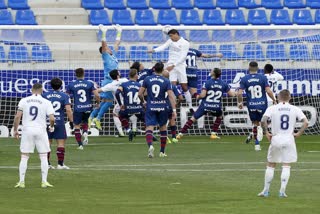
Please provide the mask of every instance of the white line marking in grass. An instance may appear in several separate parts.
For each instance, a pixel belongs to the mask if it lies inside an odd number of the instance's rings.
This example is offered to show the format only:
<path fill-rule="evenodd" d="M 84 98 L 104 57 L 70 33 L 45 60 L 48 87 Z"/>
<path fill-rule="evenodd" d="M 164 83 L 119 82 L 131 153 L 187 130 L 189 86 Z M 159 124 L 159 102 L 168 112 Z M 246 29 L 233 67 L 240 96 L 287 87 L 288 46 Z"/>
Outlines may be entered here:
<path fill-rule="evenodd" d="M 320 151 L 308 151 L 306 152 L 315 153 L 319 153 Z"/>

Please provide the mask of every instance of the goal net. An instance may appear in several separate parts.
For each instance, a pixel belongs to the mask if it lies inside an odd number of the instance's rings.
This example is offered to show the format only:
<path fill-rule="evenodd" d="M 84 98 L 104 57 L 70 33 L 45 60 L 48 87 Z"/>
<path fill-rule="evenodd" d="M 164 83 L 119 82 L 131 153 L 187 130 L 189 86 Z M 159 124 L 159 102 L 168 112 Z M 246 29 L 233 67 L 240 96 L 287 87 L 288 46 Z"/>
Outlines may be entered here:
<path fill-rule="evenodd" d="M 316 26 L 243 26 L 239 27 L 231 26 L 177 26 L 181 36 L 189 40 L 191 47 L 197 49 L 206 54 L 223 53 L 223 58 L 197 58 L 198 74 L 198 91 L 200 92 L 202 84 L 208 79 L 210 70 L 216 67 L 222 68 L 222 80 L 226 81 L 235 91 L 239 85 L 240 79 L 246 74 L 249 62 L 253 60 L 257 61 L 262 74 L 264 65 L 268 63 L 272 64 L 276 71 L 284 76 L 284 80 L 272 89 L 276 92 L 282 89 L 289 89 L 293 95 L 292 103 L 300 107 L 306 114 L 310 122 L 306 134 L 319 134 L 320 88 L 320 29 Z M 86 79 L 91 80 L 100 85 L 103 75 L 103 64 L 99 51 L 101 35 L 97 26 L 0 26 L 0 91 L 1 95 L 0 112 L 0 136 L 8 136 L 13 124 L 13 120 L 19 100 L 23 97 L 30 95 L 30 87 L 37 82 L 41 82 L 46 90 L 50 90 L 50 80 L 54 77 L 59 77 L 64 81 L 63 90 L 74 78 L 74 68 L 83 67 L 86 71 Z M 125 26 L 123 31 L 121 44 L 117 55 L 119 62 L 119 68 L 123 77 L 127 77 L 129 67 L 133 62 L 138 61 L 142 62 L 146 68 L 151 68 L 156 61 L 166 61 L 168 57 L 168 51 L 149 54 L 145 51 L 160 45 L 169 38 L 161 32 L 161 26 Z M 228 135 L 241 135 L 246 134 L 250 131 L 252 126 L 246 109 L 238 110 L 236 99 L 223 96 L 223 120 L 219 134 Z M 203 135 L 210 134 L 214 118 L 208 115 L 198 120 L 188 132 L 192 135 Z M 92 135 L 116 135 L 111 108 L 105 115 L 102 121 L 103 130 L 99 131 L 93 126 L 90 131 Z M 183 101 L 178 110 L 177 124 L 179 130 L 191 115 Z M 116 33 L 110 25 L 107 35 L 108 45 L 112 47 L 115 41 Z M 193 104 L 196 110 L 198 103 L 193 99 Z M 137 129 L 143 131 L 140 123 Z"/>

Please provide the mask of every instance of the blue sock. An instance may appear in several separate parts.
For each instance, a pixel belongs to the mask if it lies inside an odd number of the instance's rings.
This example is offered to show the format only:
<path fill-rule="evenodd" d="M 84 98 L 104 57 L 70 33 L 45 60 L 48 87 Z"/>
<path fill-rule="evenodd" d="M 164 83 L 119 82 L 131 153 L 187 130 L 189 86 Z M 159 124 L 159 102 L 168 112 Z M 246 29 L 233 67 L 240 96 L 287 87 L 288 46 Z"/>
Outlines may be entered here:
<path fill-rule="evenodd" d="M 259 145 L 260 143 L 256 138 L 255 143 L 255 145 Z"/>

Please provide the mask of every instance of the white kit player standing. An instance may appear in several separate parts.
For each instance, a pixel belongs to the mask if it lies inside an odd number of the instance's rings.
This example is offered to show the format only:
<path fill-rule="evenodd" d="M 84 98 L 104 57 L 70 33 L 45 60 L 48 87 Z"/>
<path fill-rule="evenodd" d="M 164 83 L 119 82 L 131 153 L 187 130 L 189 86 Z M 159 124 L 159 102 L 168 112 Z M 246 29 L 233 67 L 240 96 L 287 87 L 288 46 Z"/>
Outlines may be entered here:
<path fill-rule="evenodd" d="M 264 73 L 267 78 L 270 88 L 274 94 L 275 97 L 278 91 L 278 82 L 284 80 L 284 78 L 281 74 L 274 70 L 273 66 L 270 64 L 266 64 L 264 67 Z M 272 99 L 268 96 L 267 95 L 268 102 L 268 106 L 274 105 Z"/>

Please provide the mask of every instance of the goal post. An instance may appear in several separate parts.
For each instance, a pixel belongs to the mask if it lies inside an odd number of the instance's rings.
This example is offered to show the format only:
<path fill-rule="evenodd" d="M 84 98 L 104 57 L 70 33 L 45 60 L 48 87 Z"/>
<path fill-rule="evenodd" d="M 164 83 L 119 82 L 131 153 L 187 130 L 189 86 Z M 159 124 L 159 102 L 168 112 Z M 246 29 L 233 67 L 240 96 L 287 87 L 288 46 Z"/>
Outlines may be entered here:
<path fill-rule="evenodd" d="M 306 134 L 319 134 L 320 130 L 319 118 L 320 106 L 320 25 L 304 26 L 291 25 L 293 26 L 173 26 L 182 36 L 190 41 L 190 47 L 198 49 L 203 53 L 222 53 L 224 58 L 198 58 L 198 90 L 201 90 L 201 86 L 209 77 L 210 70 L 217 66 L 222 69 L 222 80 L 226 81 L 234 90 L 239 86 L 240 79 L 247 73 L 248 63 L 254 60 L 258 62 L 261 74 L 265 64 L 269 63 L 273 65 L 276 70 L 284 76 L 284 80 L 280 82 L 273 90 L 289 89 L 293 96 L 292 103 L 300 107 L 306 114 L 310 122 Z M 74 26 L 64 25 L 54 26 L 48 25 L 26 26 L 5 26 L 1 25 L 0 32 L 0 136 L 8 136 L 12 127 L 15 112 L 20 99 L 30 94 L 30 88 L 36 82 L 41 82 L 46 90 L 50 90 L 49 82 L 54 76 L 62 79 L 64 83 L 62 91 L 74 78 L 74 68 L 83 67 L 86 71 L 86 78 L 100 85 L 103 75 L 103 64 L 99 51 L 101 35 L 98 26 L 80 25 Z M 158 61 L 166 61 L 168 55 L 167 51 L 147 55 L 146 50 L 160 45 L 169 38 L 161 32 L 163 26 L 123 26 L 122 40 L 118 54 L 119 68 L 123 77 L 127 77 L 130 65 L 135 61 L 141 61 L 148 68 Z M 246 109 L 240 110 L 237 107 L 236 99 L 223 96 L 223 120 L 219 134 L 228 135 L 243 135 L 248 133 L 252 128 Z M 212 116 L 205 116 L 196 122 L 188 134 L 193 135 L 205 135 L 210 134 L 213 121 Z M 95 135 L 113 135 L 117 134 L 113 121 L 111 108 L 105 115 L 102 121 L 103 130 L 99 132 L 93 127 L 91 132 Z M 179 130 L 191 115 L 187 111 L 187 105 L 183 102 L 178 110 L 177 124 Z M 115 32 L 112 26 L 108 26 L 107 37 L 108 46 L 113 47 L 115 39 Z M 197 103 L 194 99 L 194 105 L 196 109 Z M 142 131 L 140 123 L 137 128 Z"/>

